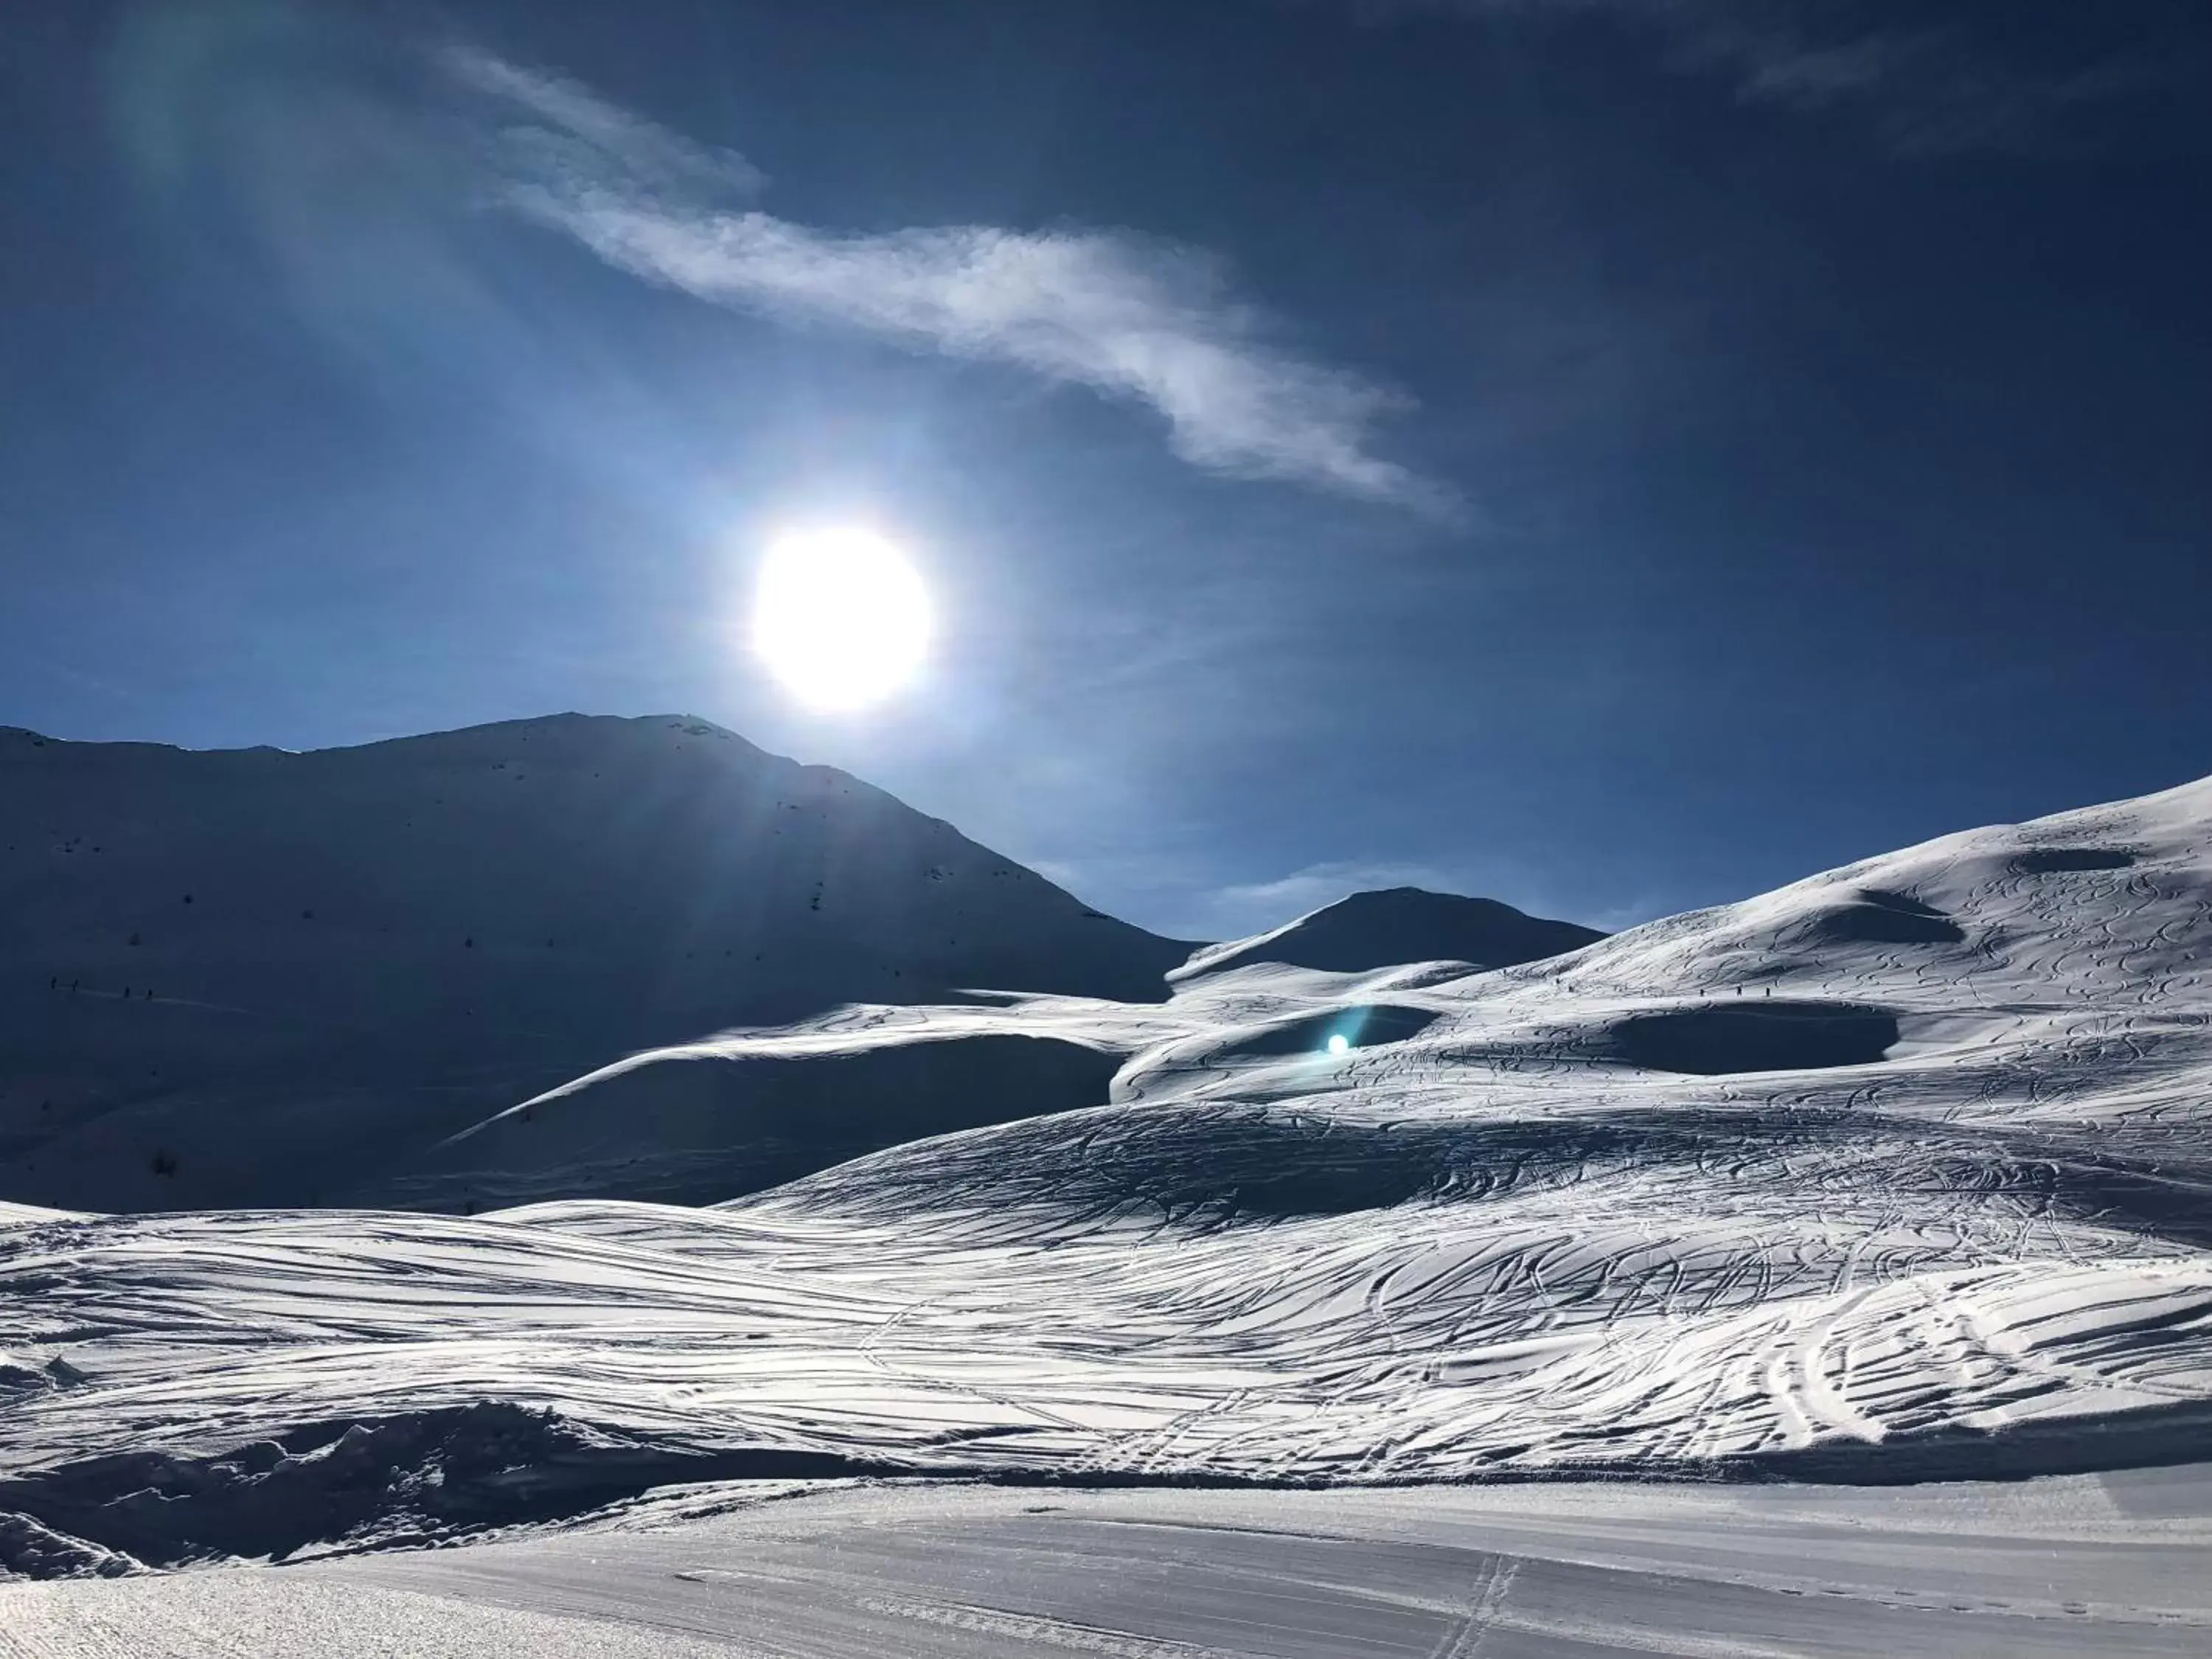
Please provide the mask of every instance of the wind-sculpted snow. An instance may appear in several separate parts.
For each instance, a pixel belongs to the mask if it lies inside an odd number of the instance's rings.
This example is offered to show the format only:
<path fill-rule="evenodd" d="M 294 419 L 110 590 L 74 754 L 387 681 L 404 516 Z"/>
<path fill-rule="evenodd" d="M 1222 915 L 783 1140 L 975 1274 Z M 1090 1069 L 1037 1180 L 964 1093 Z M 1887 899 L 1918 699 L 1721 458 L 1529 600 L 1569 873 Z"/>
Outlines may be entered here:
<path fill-rule="evenodd" d="M 717 1209 L 561 1201 L 477 1218 L 338 1212 L 17 1218 L 0 1231 L 7 1403 L 0 1415 L 0 1505 L 93 1548 L 164 1560 L 240 1552 L 240 1482 L 315 1480 L 309 1461 L 353 1424 L 392 1449 L 381 1490 L 422 1491 L 470 1407 L 514 1407 L 604 1490 L 799 1458 L 859 1468 L 1114 1480 L 1407 1481 L 1598 1470 L 1904 1479 L 2089 1468 L 2212 1455 L 2212 782 L 2129 804 L 1946 838 L 1744 902 L 1658 921 L 1558 958 L 1481 974 L 1437 963 L 1352 975 L 1261 964 L 1190 976 L 1163 1006 L 1036 998 L 944 1008 L 856 1009 L 779 1032 L 730 1034 L 652 1064 L 836 1056 L 1023 1036 L 1122 1058 L 1097 1105 L 894 1147 Z M 468 1530 L 490 1510 L 394 1500 L 351 1529 L 362 1540 Z M 112 1505 L 148 1487 L 166 1492 L 167 1552 Z M 588 1114 L 599 1085 L 585 1079 L 546 1107 Z"/>

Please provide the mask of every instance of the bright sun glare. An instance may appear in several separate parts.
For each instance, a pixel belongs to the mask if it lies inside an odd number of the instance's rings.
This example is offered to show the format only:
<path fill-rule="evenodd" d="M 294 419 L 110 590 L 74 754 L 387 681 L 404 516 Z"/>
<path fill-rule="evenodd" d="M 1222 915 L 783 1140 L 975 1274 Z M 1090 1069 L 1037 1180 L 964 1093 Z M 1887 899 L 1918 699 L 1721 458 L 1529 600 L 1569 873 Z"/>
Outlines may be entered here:
<path fill-rule="evenodd" d="M 921 666 L 929 645 L 933 617 L 929 596 L 915 568 L 896 545 L 870 530 L 837 526 L 787 532 L 770 544 L 761 567 L 752 618 L 752 647 L 773 674 L 796 699 L 821 712 L 851 711 L 877 703 L 908 683 Z"/>

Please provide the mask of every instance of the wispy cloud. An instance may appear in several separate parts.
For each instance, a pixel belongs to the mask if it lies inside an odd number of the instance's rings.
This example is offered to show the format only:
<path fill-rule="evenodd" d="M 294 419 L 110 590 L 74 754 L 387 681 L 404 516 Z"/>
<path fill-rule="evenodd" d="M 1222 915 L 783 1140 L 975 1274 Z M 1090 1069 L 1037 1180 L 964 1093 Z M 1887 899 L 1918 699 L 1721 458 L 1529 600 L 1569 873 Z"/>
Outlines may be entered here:
<path fill-rule="evenodd" d="M 1356 374 L 1310 362 L 1271 340 L 1267 319 L 1234 293 L 1219 264 L 1200 252 L 1099 230 L 1030 232 L 978 224 L 841 234 L 728 202 L 765 182 L 740 156 L 691 144 L 566 79 L 472 51 L 452 52 L 442 61 L 453 81 L 499 107 L 507 201 L 535 220 L 570 234 L 611 264 L 714 303 L 795 322 L 846 325 L 924 351 L 1016 366 L 1049 380 L 1148 404 L 1167 420 L 1174 453 L 1200 467 L 1230 475 L 1291 481 L 1426 511 L 1449 508 L 1448 492 L 1371 452 L 1374 425 L 1405 401 Z"/>
<path fill-rule="evenodd" d="M 1924 9 L 1907 21 L 1865 21 L 1863 7 L 1776 5 L 1765 0 L 1346 0 L 1355 15 L 1375 21 L 1419 15 L 1492 19 L 1607 16 L 1648 31 L 1668 68 L 1723 82 L 1741 101 L 1810 114 L 1832 112 L 1862 120 L 1886 149 L 1901 157 L 1980 152 L 2033 153 L 2068 147 L 2069 117 L 2166 82 L 2173 71 L 2148 49 L 2099 52 L 2063 70 L 2012 60 L 1978 29 L 1958 22 L 1930 21 Z"/>
<path fill-rule="evenodd" d="M 1833 111 L 1856 114 L 1866 122 L 1886 149 L 1901 157 L 1977 152 L 2032 153 L 2066 148 L 2072 141 L 2064 129 L 2069 114 L 2138 91 L 2159 78 L 2151 63 L 2135 54 L 2112 55 L 2063 72 L 2033 70 L 2007 63 L 1967 31 L 1958 27 L 1903 27 L 1822 37 L 1808 33 L 1778 9 L 1753 12 L 1708 3 L 1686 3 L 1665 9 L 1679 66 L 1726 77 L 1741 100 L 1810 113 Z"/>
<path fill-rule="evenodd" d="M 508 127 L 507 138 L 529 152 L 542 168 L 563 172 L 572 181 L 624 182 L 637 189 L 689 187 L 710 191 L 752 192 L 765 185 L 764 176 L 742 156 L 726 149 L 697 144 L 596 96 L 571 80 L 517 66 L 480 50 L 455 47 L 441 54 L 441 65 L 459 83 L 510 106 L 512 112 L 531 118 L 535 126 Z"/>

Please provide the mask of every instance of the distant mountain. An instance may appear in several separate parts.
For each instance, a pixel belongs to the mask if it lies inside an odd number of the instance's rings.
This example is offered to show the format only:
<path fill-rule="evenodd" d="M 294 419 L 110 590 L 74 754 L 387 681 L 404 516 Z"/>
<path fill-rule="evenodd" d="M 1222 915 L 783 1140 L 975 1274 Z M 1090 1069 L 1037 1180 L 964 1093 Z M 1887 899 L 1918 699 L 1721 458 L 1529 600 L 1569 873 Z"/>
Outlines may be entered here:
<path fill-rule="evenodd" d="M 0 727 L 0 1199 L 114 1210 L 343 1201 L 453 1130 L 626 1054 L 733 1026 L 790 1021 L 848 1002 L 942 1002 L 969 986 L 1158 1002 L 1189 948 L 1097 913 L 1040 877 L 846 773 L 780 758 L 708 722 L 680 715 L 629 720 L 566 714 L 336 750 L 192 751 L 152 744 L 71 743 Z"/>
<path fill-rule="evenodd" d="M 1260 935 L 1202 947 L 1169 976 L 1176 981 L 1261 962 L 1342 972 L 1363 972 L 1400 964 L 1442 960 L 1493 969 L 1564 954 L 1607 937 L 1596 930 L 1568 922 L 1535 918 L 1495 900 L 1438 893 L 1409 886 L 1355 893 Z"/>

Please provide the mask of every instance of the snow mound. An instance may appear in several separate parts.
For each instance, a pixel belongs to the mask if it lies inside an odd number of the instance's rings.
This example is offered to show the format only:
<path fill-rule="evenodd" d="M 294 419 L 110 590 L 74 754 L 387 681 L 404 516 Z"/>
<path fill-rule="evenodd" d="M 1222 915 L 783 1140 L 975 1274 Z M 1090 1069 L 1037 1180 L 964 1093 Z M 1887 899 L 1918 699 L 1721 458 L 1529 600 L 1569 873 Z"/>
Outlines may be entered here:
<path fill-rule="evenodd" d="M 845 1009 L 781 1029 L 733 1031 L 540 1104 L 541 1114 L 586 1108 L 602 1083 L 670 1066 L 839 1066 L 1013 1038 L 1074 1046 L 1116 1063 L 1101 1103 L 892 1146 L 712 1209 L 572 1200 L 466 1217 L 336 1211 L 27 1218 L 0 1230 L 0 1347 L 22 1377 L 0 1418 L 0 1509 L 138 1559 L 189 1558 L 91 1524 L 67 1496 L 103 1460 L 158 1457 L 210 1467 L 312 1425 L 428 1422 L 488 1402 L 542 1413 L 624 1449 L 1036 1480 L 1333 1484 L 1622 1473 L 1882 1482 L 2212 1460 L 2212 781 L 2134 801 L 1953 836 L 1492 972 L 1445 963 L 1335 971 L 1259 961 L 1183 977 L 1162 1004 L 1052 995 Z M 403 1527 L 413 1500 L 381 1475 L 352 1533 Z M 422 1468 L 432 1436 L 379 1467 Z"/>
<path fill-rule="evenodd" d="M 588 1428 L 550 1411 L 482 1402 L 347 1423 L 307 1425 L 210 1457 L 130 1454 L 98 1457 L 0 1485 L 0 1501 L 34 1508 L 52 1526 L 23 1516 L 0 1516 L 0 1561 L 25 1577 L 110 1577 L 137 1569 L 233 1559 L 269 1560 L 447 1542 L 477 1533 L 582 1514 L 656 1486 L 704 1480 L 805 1478 L 850 1471 L 823 1456 L 716 1455 Z"/>
<path fill-rule="evenodd" d="M 125 1554 L 55 1531 L 27 1516 L 0 1510 L 0 1582 L 9 1577 L 34 1579 L 81 1578 L 124 1576 L 142 1565 Z"/>
<path fill-rule="evenodd" d="M 1168 975 L 1174 982 L 1261 962 L 1350 973 L 1407 963 L 1445 960 L 1491 969 L 1563 954 L 1595 942 L 1606 935 L 1576 924 L 1532 917 L 1498 901 L 1404 888 L 1357 892 L 1258 936 L 1202 947 Z"/>
<path fill-rule="evenodd" d="M 801 1057 L 746 1053 L 744 1041 L 691 1044 L 638 1054 L 509 1109 L 422 1155 L 367 1196 L 398 1206 L 471 1211 L 584 1194 L 613 1194 L 671 1203 L 709 1203 L 764 1189 L 890 1146 L 961 1129 L 1103 1103 L 1121 1057 L 1083 1043 L 1025 1033 L 996 1032 Z"/>

